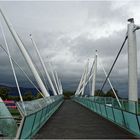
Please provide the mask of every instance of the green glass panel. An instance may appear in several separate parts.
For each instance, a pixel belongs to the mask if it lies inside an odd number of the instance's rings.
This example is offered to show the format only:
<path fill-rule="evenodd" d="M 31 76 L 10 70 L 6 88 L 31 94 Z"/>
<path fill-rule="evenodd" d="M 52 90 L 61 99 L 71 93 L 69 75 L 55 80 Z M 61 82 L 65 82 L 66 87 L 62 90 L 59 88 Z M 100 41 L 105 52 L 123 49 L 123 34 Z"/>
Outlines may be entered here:
<path fill-rule="evenodd" d="M 16 122 L 13 118 L 11 114 L 3 102 L 1 98 L 0 99 L 0 133 L 2 133 L 4 137 L 10 138 L 14 138 L 15 137 L 17 132 L 17 127 L 18 129 Z"/>
<path fill-rule="evenodd" d="M 57 109 L 59 104 L 62 103 L 63 99 L 63 96 L 51 96 L 53 97 L 44 98 L 31 101 L 23 102 L 18 102 L 18 107 L 25 117 L 25 119 L 20 136 L 20 138 L 26 139 L 29 138 L 35 134 L 46 121 L 56 110 Z"/>
<path fill-rule="evenodd" d="M 22 129 L 21 136 L 22 139 L 27 138 L 31 135 L 34 121 L 35 115 L 34 113 L 33 115 L 31 115 L 27 117 L 26 118 L 24 122 L 24 125 Z"/>
<path fill-rule="evenodd" d="M 139 127 L 140 125 L 140 115 L 137 116 L 139 123 Z"/>
<path fill-rule="evenodd" d="M 113 122 L 114 120 L 114 118 L 112 108 L 108 106 L 106 106 L 106 108 L 108 119 L 112 120 Z"/>
<path fill-rule="evenodd" d="M 47 120 L 48 119 L 50 111 L 50 106 L 48 106 L 46 107 L 45 120 Z"/>
<path fill-rule="evenodd" d="M 138 124 L 137 120 L 136 115 L 125 111 L 124 112 L 123 111 L 124 115 L 126 126 L 128 129 L 134 132 L 139 135 L 140 135 L 139 127 Z"/>
<path fill-rule="evenodd" d="M 49 113 L 51 109 L 50 106 L 52 105 L 48 105 L 46 108 L 46 115 L 49 114 Z"/>
<path fill-rule="evenodd" d="M 100 107 L 100 106 L 97 102 L 96 105 L 96 110 L 97 108 L 96 112 L 100 114 L 101 114 Z"/>
<path fill-rule="evenodd" d="M 137 114 L 139 114 L 140 116 L 140 104 L 137 104 Z"/>
<path fill-rule="evenodd" d="M 91 102 L 91 110 L 95 112 L 96 112 L 95 104 L 92 100 Z"/>
<path fill-rule="evenodd" d="M 100 104 L 102 105 L 100 105 L 101 110 L 101 114 L 105 117 L 107 116 L 106 113 L 105 105 Z"/>
<path fill-rule="evenodd" d="M 88 103 L 88 108 L 92 108 L 90 109 L 100 114 L 100 110 L 102 114 L 101 115 L 106 117 L 106 115 L 108 119 L 116 123 L 124 128 L 124 127 L 133 133 L 137 135 L 140 135 L 139 128 L 140 120 L 140 116 L 136 117 L 136 113 L 137 114 L 139 115 L 140 111 L 140 104 L 137 102 L 130 101 L 126 100 L 120 100 L 122 107 L 121 109 L 117 101 L 118 100 L 108 97 L 110 98 L 100 97 L 89 97 L 90 100 L 92 100 L 92 102 L 90 102 L 90 106 Z M 85 101 L 88 99 L 84 97 L 80 97 L 79 103 L 85 104 Z M 139 121 L 139 125 L 138 123 Z"/>
<path fill-rule="evenodd" d="M 120 108 L 118 101 L 115 99 L 112 100 L 113 107 L 118 108 Z"/>
<path fill-rule="evenodd" d="M 88 108 L 91 109 L 92 107 L 91 108 L 91 103 L 89 99 L 88 102 Z"/>
<path fill-rule="evenodd" d="M 124 100 L 123 102 L 123 106 L 125 110 L 129 112 L 136 113 L 137 111 L 138 104 L 137 106 L 136 102 Z"/>
<path fill-rule="evenodd" d="M 34 131 L 39 127 L 40 123 L 41 116 L 42 112 L 42 110 L 38 112 L 37 112 L 34 124 L 33 128 L 33 132 Z"/>
<path fill-rule="evenodd" d="M 129 106 L 129 102 L 127 101 L 123 101 L 123 105 L 125 110 L 128 111 L 130 111 Z"/>
<path fill-rule="evenodd" d="M 94 101 L 94 107 L 96 113 L 97 111 L 97 107 L 95 102 Z"/>
<path fill-rule="evenodd" d="M 85 99 L 84 102 L 84 106 L 88 107 L 88 103 Z"/>
<path fill-rule="evenodd" d="M 46 108 L 44 108 L 42 114 L 41 122 L 42 120 L 43 122 L 45 118 Z"/>
<path fill-rule="evenodd" d="M 86 106 L 87 105 L 86 100 L 82 100 L 84 106 Z"/>
<path fill-rule="evenodd" d="M 128 107 L 128 111 L 136 114 L 136 102 L 129 101 Z"/>
<path fill-rule="evenodd" d="M 121 110 L 113 108 L 115 120 L 115 122 L 124 127 L 125 127 L 125 123 L 122 112 Z"/>
<path fill-rule="evenodd" d="M 48 115 L 52 112 L 53 108 L 53 104 L 50 104 L 49 106 L 49 110 Z"/>
<path fill-rule="evenodd" d="M 19 109 L 20 109 L 24 116 L 29 115 L 38 111 L 39 110 L 40 110 L 46 106 L 50 104 L 51 104 L 57 100 L 61 99 L 64 97 L 60 95 L 56 97 L 53 96 L 44 98 L 42 98 L 35 100 L 30 101 L 18 102 L 17 104 Z"/>
<path fill-rule="evenodd" d="M 91 101 L 87 100 L 87 106 L 90 110 L 91 106 L 90 108 L 90 102 Z"/>

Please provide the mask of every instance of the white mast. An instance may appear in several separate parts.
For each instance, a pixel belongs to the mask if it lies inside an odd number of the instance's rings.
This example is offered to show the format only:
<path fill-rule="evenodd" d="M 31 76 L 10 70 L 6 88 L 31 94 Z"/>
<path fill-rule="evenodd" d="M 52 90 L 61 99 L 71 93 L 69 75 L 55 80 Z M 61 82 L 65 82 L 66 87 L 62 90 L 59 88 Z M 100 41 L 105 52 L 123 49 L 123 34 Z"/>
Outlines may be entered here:
<path fill-rule="evenodd" d="M 33 74 L 42 92 L 46 97 L 49 97 L 50 96 L 43 83 L 34 65 L 30 57 L 23 44 L 18 36 L 16 32 L 12 26 L 12 25 L 9 21 L 5 16 L 1 9 L 0 10 L 0 11 L 9 29 L 17 45 L 21 51 L 25 59 Z"/>
<path fill-rule="evenodd" d="M 58 84 L 59 93 L 61 93 L 61 90 L 59 82 L 58 75 L 55 69 L 54 71 L 54 75 L 56 78 L 57 86 Z"/>
<path fill-rule="evenodd" d="M 96 49 L 95 62 L 93 71 L 94 75 L 93 73 L 92 84 L 92 92 L 91 93 L 93 97 L 95 94 L 95 86 L 96 80 L 97 66 L 97 51 Z"/>
<path fill-rule="evenodd" d="M 137 75 L 137 54 L 136 39 L 136 33 L 135 31 L 140 28 L 134 24 L 134 19 L 132 18 L 127 20 L 131 23 L 128 24 L 128 69 L 129 85 L 129 100 L 134 101 L 138 101 L 138 84 L 137 80 L 138 82 Z"/>
<path fill-rule="evenodd" d="M 78 87 L 76 91 L 75 95 L 79 94 L 80 89 L 83 83 L 84 73 L 83 73 L 80 80 Z"/>
<path fill-rule="evenodd" d="M 53 91 L 53 94 L 56 95 L 57 95 L 56 91 L 55 90 L 52 82 L 48 72 L 46 68 L 45 64 L 41 56 L 36 44 L 31 34 L 30 33 L 30 38 L 33 44 L 33 46 L 34 46 L 36 51 L 38 55 L 43 68 L 48 79 L 50 85 Z"/>
<path fill-rule="evenodd" d="M 90 71 L 88 72 L 88 74 L 87 74 L 87 79 L 85 83 L 85 87 L 88 84 L 88 82 L 90 82 L 91 79 L 95 73 L 92 72 L 95 64 L 95 59 L 94 60 L 91 68 Z M 77 89 L 76 94 L 80 94 L 82 91 L 84 87 L 81 87 L 83 85 L 83 82 L 84 82 L 84 74 L 85 74 L 85 70 L 84 70 L 84 73 L 83 73 L 77 90 Z M 85 68 L 86 68 L 86 67 Z M 92 72 L 92 73 L 91 72 Z"/>
<path fill-rule="evenodd" d="M 89 60 L 88 60 L 85 68 L 85 72 L 83 80 L 83 86 L 82 90 L 81 95 L 84 95 L 84 91 L 85 89 L 86 83 L 88 72 Z"/>
<path fill-rule="evenodd" d="M 60 90 L 60 94 L 63 94 L 63 90 L 61 80 L 59 79 Z"/>
<path fill-rule="evenodd" d="M 60 94 L 59 88 L 57 82 L 56 83 L 56 78 L 54 74 L 54 70 L 51 62 L 49 63 L 50 65 L 50 70 L 53 80 L 55 84 L 56 90 L 57 88 L 57 93 Z"/>
<path fill-rule="evenodd" d="M 19 95 L 21 101 L 23 102 L 23 98 L 22 97 L 21 92 L 17 78 L 15 71 L 15 70 L 11 57 L 8 44 L 4 33 L 3 27 L 1 23 L 0 21 L 0 23 L 1 29 L 4 40 L 6 46 L 7 52 L 10 62 L 12 69 L 15 80 L 18 91 Z"/>

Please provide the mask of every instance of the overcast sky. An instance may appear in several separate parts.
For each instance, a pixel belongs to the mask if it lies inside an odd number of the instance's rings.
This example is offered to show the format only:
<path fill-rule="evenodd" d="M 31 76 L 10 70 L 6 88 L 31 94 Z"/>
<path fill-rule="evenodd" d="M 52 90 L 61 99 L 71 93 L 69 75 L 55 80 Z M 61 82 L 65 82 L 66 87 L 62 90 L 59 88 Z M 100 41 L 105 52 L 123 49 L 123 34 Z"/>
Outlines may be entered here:
<path fill-rule="evenodd" d="M 99 56 L 102 61 L 107 72 L 108 72 L 110 67 L 113 62 L 122 43 L 125 37 L 127 29 L 127 18 L 134 17 L 136 24 L 140 25 L 140 1 L 98 1 L 90 1 L 88 2 L 84 1 L 80 2 L 78 1 L 74 2 L 70 1 L 64 2 L 56 1 L 33 2 L 2 2 L 1 0 L 0 5 L 3 10 L 5 14 L 10 20 L 15 29 L 24 43 L 26 48 L 34 61 L 40 70 L 40 65 L 36 54 L 31 42 L 29 38 L 29 35 L 31 32 L 36 42 L 41 54 L 45 61 L 48 69 L 48 61 L 51 61 L 58 72 L 59 76 L 62 80 L 63 85 L 64 89 L 68 90 L 72 89 L 73 90 L 77 87 L 80 77 L 83 71 L 83 68 L 88 58 L 93 59 L 95 54 L 95 50 L 98 49 Z M 118 89 L 120 94 L 127 95 L 128 72 L 127 65 L 128 67 L 127 58 L 127 44 L 126 44 L 116 65 L 112 73 L 110 78 L 113 83 L 114 87 Z M 12 37 L 5 24 L 1 16 L 0 15 L 0 19 L 2 23 L 10 49 L 12 57 L 14 57 L 17 61 L 28 73 L 32 78 L 32 75 L 25 61 Z M 0 49 L 0 83 L 14 85 L 14 80 L 8 58 L 4 52 Z M 98 64 L 98 71 L 96 89 L 100 88 L 103 81 L 104 81 L 105 77 L 102 70 Z M 16 68 L 17 73 L 19 81 L 21 86 L 31 86 L 27 80 L 20 71 Z M 140 59 L 140 31 L 137 31 L 137 38 L 138 60 L 138 75 L 140 78 L 140 67 L 139 63 Z M 1 30 L 0 32 L 0 43 L 5 47 L 4 41 L 2 37 Z"/>

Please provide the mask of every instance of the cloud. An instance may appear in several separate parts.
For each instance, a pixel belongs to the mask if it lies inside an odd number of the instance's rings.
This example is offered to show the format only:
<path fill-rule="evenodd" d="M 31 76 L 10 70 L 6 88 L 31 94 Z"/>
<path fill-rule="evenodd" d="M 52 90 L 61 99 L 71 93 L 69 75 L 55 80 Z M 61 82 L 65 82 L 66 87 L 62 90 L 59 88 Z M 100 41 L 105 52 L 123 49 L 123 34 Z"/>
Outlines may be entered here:
<path fill-rule="evenodd" d="M 0 2 L 2 8 L 11 21 L 15 29 L 18 33 L 24 44 L 27 50 L 31 56 L 34 62 L 43 73 L 39 60 L 35 51 L 29 38 L 29 34 L 32 33 L 40 52 L 44 59 L 47 68 L 49 69 L 48 61 L 53 62 L 55 68 L 58 72 L 62 80 L 65 90 L 75 89 L 78 84 L 81 75 L 83 71 L 83 68 L 88 58 L 90 58 L 93 60 L 95 54 L 95 50 L 97 50 L 107 72 L 108 72 L 110 67 L 113 62 L 122 43 L 126 34 L 127 28 L 127 19 L 131 17 L 135 18 L 136 24 L 140 24 L 139 8 L 140 2 L 136 1 L 132 2 L 128 1 L 121 2 L 113 1 L 101 2 L 103 1 L 75 2 L 70 1 L 68 2 L 56 2 Z M 110 78 L 120 91 L 124 91 L 123 86 L 126 87 L 128 79 L 127 72 L 128 71 L 127 66 L 127 44 L 126 44 L 114 68 Z M 16 44 L 13 39 L 3 21 L 4 28 L 6 33 L 7 40 L 10 47 L 11 54 L 17 61 L 22 67 L 25 70 L 29 73 L 30 77 L 34 80 L 33 76 Z M 9 81 L 11 84 L 13 80 L 10 65 L 7 57 L 1 50 L 0 53 L 0 74 L 2 83 Z M 100 65 L 98 65 L 97 88 L 101 87 L 101 82 L 103 82 L 104 76 Z M 138 58 L 138 62 L 139 62 L 140 56 L 140 47 L 139 49 L 140 40 L 138 36 L 140 36 L 140 32 L 137 30 Z M 25 83 L 26 79 L 23 78 L 23 74 L 16 68 L 19 79 Z M 0 35 L 0 44 L 4 44 L 1 34 Z M 140 78 L 140 67 L 139 63 L 138 64 L 138 72 Z M 7 81 L 4 79 L 9 79 Z"/>

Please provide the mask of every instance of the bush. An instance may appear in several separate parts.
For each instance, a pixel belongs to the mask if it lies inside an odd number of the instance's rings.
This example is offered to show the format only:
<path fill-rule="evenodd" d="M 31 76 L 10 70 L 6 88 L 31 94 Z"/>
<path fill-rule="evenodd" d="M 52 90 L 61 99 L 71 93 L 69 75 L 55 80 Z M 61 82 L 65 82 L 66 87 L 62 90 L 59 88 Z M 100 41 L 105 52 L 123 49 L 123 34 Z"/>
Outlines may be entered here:
<path fill-rule="evenodd" d="M 66 91 L 62 94 L 64 95 L 64 99 L 70 99 L 71 97 L 72 96 L 73 96 L 75 92 L 67 91 Z"/>

